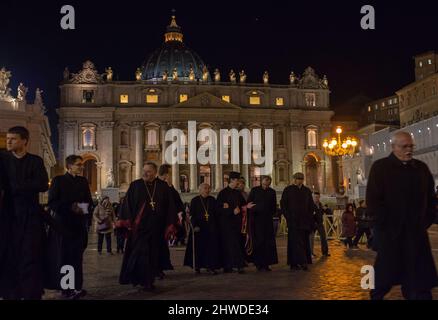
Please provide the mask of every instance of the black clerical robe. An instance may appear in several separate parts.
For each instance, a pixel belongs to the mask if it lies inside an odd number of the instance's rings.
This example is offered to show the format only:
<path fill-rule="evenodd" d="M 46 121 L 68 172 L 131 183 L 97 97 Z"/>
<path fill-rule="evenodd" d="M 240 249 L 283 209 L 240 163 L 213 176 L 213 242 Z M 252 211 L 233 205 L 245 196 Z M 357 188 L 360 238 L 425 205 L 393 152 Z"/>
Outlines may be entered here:
<path fill-rule="evenodd" d="M 418 160 L 414 159 L 405 164 L 392 153 L 389 157 L 378 160 L 373 165 L 370 171 L 366 194 L 367 211 L 375 220 L 373 246 L 375 241 L 377 252 L 375 264 L 375 287 L 379 290 L 389 290 L 392 286 L 401 284 L 404 290 L 409 294 L 427 291 L 434 287 L 438 286 L 438 278 L 427 231 L 434 221 L 436 214 L 436 199 L 434 193 L 434 181 L 429 169 L 426 164 Z"/>
<path fill-rule="evenodd" d="M 46 287 L 50 289 L 60 289 L 60 278 L 62 277 L 60 270 L 63 265 L 72 265 L 75 271 L 75 290 L 81 290 L 83 285 L 83 254 L 87 246 L 88 240 L 87 224 L 88 216 L 92 214 L 91 209 L 92 202 L 93 202 L 87 179 L 81 176 L 74 176 L 67 173 L 53 179 L 50 187 L 48 204 L 53 213 L 56 224 L 50 227 L 48 236 L 49 240 L 46 261 L 47 274 L 46 281 Z M 84 203 L 88 204 L 88 214 L 81 215 L 73 212 L 72 207 L 73 203 Z"/>
<path fill-rule="evenodd" d="M 286 219 L 288 228 L 288 247 L 287 251 L 288 255 L 287 260 L 289 265 L 293 266 L 300 265 L 304 266 L 312 263 L 311 257 L 309 232 L 313 230 L 314 222 L 313 218 L 314 204 L 311 190 L 303 185 L 299 187 L 296 185 L 291 185 L 284 189 L 280 203 L 282 212 Z"/>
<path fill-rule="evenodd" d="M 8 248 L 5 258 L 2 262 L 4 266 L 3 277 L 0 281 L 0 285 L 3 289 L 3 297 L 14 299 L 41 299 L 43 292 L 43 273 L 44 229 L 42 209 L 39 203 L 39 193 L 47 191 L 48 187 L 48 176 L 42 159 L 38 156 L 27 153 L 23 158 L 17 158 L 11 153 L 4 153 L 2 157 L 3 166 L 6 171 L 7 184 L 5 190 L 5 202 L 4 206 L 8 216 L 7 221 L 8 232 L 7 237 Z"/>
<path fill-rule="evenodd" d="M 246 202 L 239 190 L 228 187 L 220 191 L 217 198 L 218 211 L 220 224 L 220 233 L 222 252 L 223 265 L 224 269 L 243 268 L 245 264 L 244 257 L 244 252 L 242 249 L 242 238 L 241 234 L 242 222 L 242 213 L 235 215 L 233 210 L 238 206 L 242 212 L 242 207 L 246 205 Z M 224 203 L 228 204 L 230 208 L 223 208 Z"/>
<path fill-rule="evenodd" d="M 200 229 L 195 234 L 194 240 L 195 244 L 195 268 L 197 269 L 204 268 L 213 270 L 220 268 L 219 238 L 218 231 L 219 231 L 218 224 L 217 206 L 216 199 L 211 196 L 205 198 L 198 196 L 193 198 L 190 205 L 190 211 L 191 221 L 193 228 Z M 192 232 L 190 232 L 184 259 L 184 265 L 189 266 L 193 268 L 193 241 Z"/>
<path fill-rule="evenodd" d="M 278 260 L 275 237 L 273 223 L 273 217 L 276 212 L 276 192 L 271 188 L 264 189 L 260 186 L 252 188 L 248 198 L 248 202 L 252 202 L 256 205 L 251 209 L 249 209 L 249 214 L 253 244 L 253 250 L 252 257 L 255 265 L 262 268 L 266 268 L 270 265 L 277 264 Z"/>
<path fill-rule="evenodd" d="M 160 271 L 167 270 L 174 270 L 170 257 L 170 252 L 168 242 L 164 237 L 167 225 L 163 223 L 162 232 L 162 237 L 160 255 Z M 171 185 L 170 188 L 173 204 L 174 202 L 175 216 L 174 218 L 176 222 L 178 218 L 177 214 L 180 212 L 184 212 L 184 207 L 180 196 L 177 190 Z"/>
<path fill-rule="evenodd" d="M 121 212 L 121 219 L 130 221 L 131 229 L 127 241 L 119 280 L 120 284 L 127 284 L 140 285 L 146 287 L 150 287 L 153 283 L 160 270 L 160 248 L 162 248 L 163 238 L 163 226 L 175 225 L 176 221 L 175 206 L 170 188 L 167 183 L 157 178 L 150 182 L 145 182 L 142 178 L 132 182 L 127 192 L 126 197 Z"/>
<path fill-rule="evenodd" d="M 0 261 L 6 261 L 6 255 L 8 244 L 8 225 L 9 217 L 7 216 L 4 204 L 6 187 L 6 172 L 3 167 L 3 163 L 0 159 Z M 3 283 L 2 279 L 4 278 L 5 263 L 0 263 L 0 297 L 2 297 L 4 289 L 2 285 Z"/>

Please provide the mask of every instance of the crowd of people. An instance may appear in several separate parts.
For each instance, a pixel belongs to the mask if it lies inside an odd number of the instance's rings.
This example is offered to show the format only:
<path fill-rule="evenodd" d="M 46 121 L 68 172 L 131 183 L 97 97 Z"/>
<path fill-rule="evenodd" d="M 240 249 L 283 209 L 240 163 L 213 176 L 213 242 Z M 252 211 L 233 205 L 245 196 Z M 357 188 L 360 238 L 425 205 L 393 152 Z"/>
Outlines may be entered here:
<path fill-rule="evenodd" d="M 329 207 L 320 203 L 320 194 L 312 191 L 304 185 L 304 175 L 298 172 L 293 175 L 293 183 L 284 189 L 278 207 L 275 189 L 271 189 L 271 176 L 262 176 L 260 185 L 245 193 L 245 181 L 239 172 L 230 172 L 227 186 L 213 198 L 210 185 L 203 183 L 199 186 L 199 194 L 188 204 L 183 203 L 179 194 L 171 184 L 170 166 L 166 164 L 159 167 L 153 162 L 144 163 L 142 178 L 132 182 L 126 194 L 116 206 L 106 196 L 97 203 L 93 202 L 87 180 L 82 176 L 83 160 L 80 155 L 70 155 L 65 159 L 66 173 L 56 177 L 49 183 L 42 159 L 27 152 L 29 133 L 25 127 L 13 127 L 7 133 L 7 152 L 0 155 L 0 299 L 41 299 L 45 288 L 59 290 L 65 299 L 80 299 L 88 293 L 83 288 L 83 256 L 88 244 L 90 221 L 94 221 L 94 229 L 98 238 L 97 253 L 101 255 L 105 239 L 107 254 L 112 255 L 112 234 L 116 235 L 117 253 L 124 254 L 118 283 L 139 286 L 146 291 L 154 290 L 155 279 L 165 277 L 165 271 L 173 268 L 168 244 L 186 244 L 184 264 L 199 273 L 204 270 L 213 275 L 236 272 L 242 275 L 249 263 L 253 263 L 259 272 L 269 272 L 278 261 L 276 238 L 279 216 L 284 216 L 288 227 L 287 263 L 293 272 L 308 271 L 314 255 L 314 237 L 318 232 L 323 257 L 330 256 L 323 215 L 330 214 Z M 342 215 L 342 234 L 346 247 L 355 249 L 365 233 L 368 245 L 377 251 L 375 266 L 376 288 L 371 291 L 371 299 L 382 299 L 394 284 L 401 284 L 405 299 L 432 299 L 431 289 L 438 284 L 438 280 L 428 238 L 427 231 L 436 218 L 437 203 L 432 176 L 425 164 L 412 158 L 413 143 L 410 134 L 398 133 L 394 138 L 392 155 L 376 162 L 372 167 L 368 184 L 366 201 L 361 201 L 358 208 L 349 203 Z M 62 266 L 71 265 L 75 271 L 74 285 L 66 288 L 61 285 Z M 47 211 L 39 203 L 39 193 L 47 191 L 48 195 Z"/>

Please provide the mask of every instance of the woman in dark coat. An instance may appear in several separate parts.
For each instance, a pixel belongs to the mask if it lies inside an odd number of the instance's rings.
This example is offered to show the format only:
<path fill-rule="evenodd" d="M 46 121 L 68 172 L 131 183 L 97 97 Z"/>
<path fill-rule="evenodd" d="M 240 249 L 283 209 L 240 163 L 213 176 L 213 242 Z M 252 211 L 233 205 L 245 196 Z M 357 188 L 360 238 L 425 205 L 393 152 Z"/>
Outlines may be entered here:
<path fill-rule="evenodd" d="M 354 236 L 356 232 L 356 224 L 353 205 L 351 204 L 347 204 L 346 211 L 343 213 L 342 218 L 342 234 L 341 236 L 345 238 L 344 242 L 345 246 L 351 248 L 353 247 L 353 243 L 352 239 Z"/>

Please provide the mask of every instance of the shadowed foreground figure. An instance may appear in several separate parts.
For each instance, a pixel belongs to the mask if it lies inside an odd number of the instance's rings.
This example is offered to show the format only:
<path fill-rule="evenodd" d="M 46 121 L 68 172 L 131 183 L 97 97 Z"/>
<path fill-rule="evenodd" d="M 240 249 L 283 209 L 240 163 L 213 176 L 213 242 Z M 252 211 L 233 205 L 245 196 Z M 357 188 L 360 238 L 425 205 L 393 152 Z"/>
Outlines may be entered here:
<path fill-rule="evenodd" d="M 5 299 L 29 299 L 34 300 L 41 299 L 43 292 L 43 268 L 44 232 L 43 211 L 39 203 L 39 193 L 47 191 L 48 187 L 48 176 L 43 161 L 40 157 L 26 152 L 29 140 L 29 131 L 23 127 L 10 128 L 7 134 L 7 148 L 9 152 L 3 154 L 1 159 L 6 173 L 5 199 L 4 208 L 7 218 L 2 224 L 6 223 L 7 231 L 8 245 L 1 262 L 3 270 L 0 276 L 0 292 Z"/>
<path fill-rule="evenodd" d="M 393 139 L 391 155 L 374 163 L 371 169 L 367 186 L 366 202 L 368 206 L 369 213 L 375 218 L 374 238 L 373 243 L 378 251 L 375 263 L 375 289 L 371 293 L 371 299 L 380 300 L 391 290 L 392 286 L 401 284 L 404 298 L 411 300 L 432 300 L 431 289 L 438 285 L 438 279 L 427 232 L 436 217 L 436 199 L 434 193 L 434 183 L 433 178 L 426 164 L 413 158 L 414 141 L 408 132 L 398 132 Z"/>
<path fill-rule="evenodd" d="M 144 167 L 144 178 L 133 181 L 128 189 L 121 213 L 121 218 L 129 221 L 131 228 L 130 233 L 128 237 L 119 280 L 120 284 L 130 284 L 143 286 L 146 291 L 154 289 L 154 280 L 159 274 L 161 268 L 160 263 L 160 251 L 162 247 L 163 239 L 162 229 L 165 224 L 167 227 L 165 238 L 169 238 L 171 234 L 175 234 L 176 213 L 171 191 L 167 183 L 157 178 L 157 166 L 151 162 L 147 162 Z"/>

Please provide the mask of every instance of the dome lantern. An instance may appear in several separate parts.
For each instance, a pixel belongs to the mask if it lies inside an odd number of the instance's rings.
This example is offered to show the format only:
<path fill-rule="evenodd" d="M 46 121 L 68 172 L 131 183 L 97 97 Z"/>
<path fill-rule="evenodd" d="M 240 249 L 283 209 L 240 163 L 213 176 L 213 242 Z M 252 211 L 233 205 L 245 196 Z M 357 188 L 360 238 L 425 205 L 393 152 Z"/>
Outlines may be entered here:
<path fill-rule="evenodd" d="M 181 31 L 181 27 L 177 25 L 176 20 L 176 16 L 172 15 L 170 24 L 166 29 L 166 33 L 164 34 L 165 40 L 166 43 L 170 41 L 184 42 L 183 41 L 183 35 Z"/>

